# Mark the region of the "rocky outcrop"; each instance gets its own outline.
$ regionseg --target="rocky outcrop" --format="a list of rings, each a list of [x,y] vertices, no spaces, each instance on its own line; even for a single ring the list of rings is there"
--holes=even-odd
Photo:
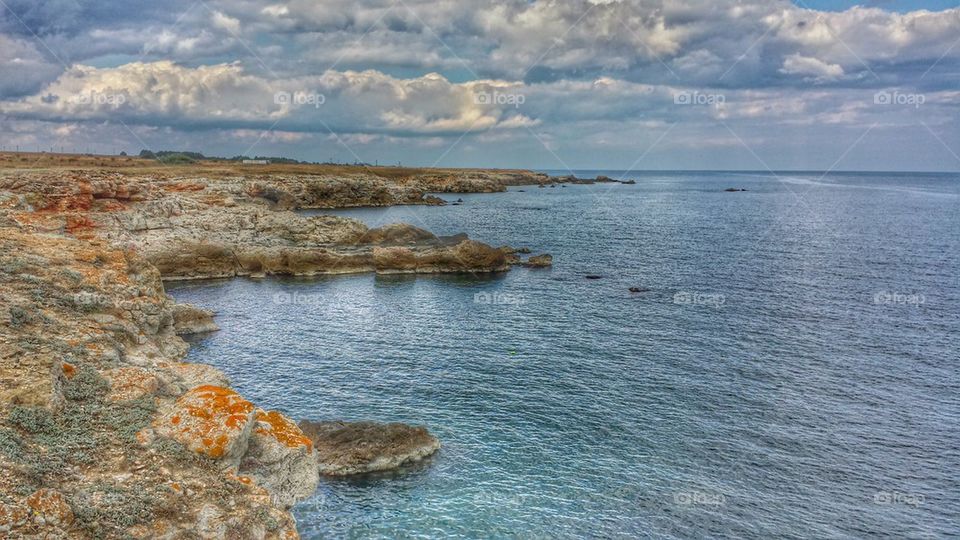
[[[175,332],[179,335],[188,335],[212,332],[220,329],[213,320],[214,312],[207,310],[188,304],[175,304],[173,310],[174,324]]]
[[[462,235],[442,238],[407,224],[370,229],[357,220],[331,216],[304,216],[289,210],[298,208],[433,203],[426,191],[495,191],[530,174],[522,172],[415,172],[390,178],[367,171],[341,175],[307,174],[205,177],[178,170],[146,176],[99,170],[67,171],[0,171],[0,469],[0,537],[293,538],[297,535],[289,507],[313,493],[320,469],[336,475],[392,467],[433,453],[440,444],[422,428],[357,424],[327,429],[321,454],[312,438],[279,412],[264,411],[231,389],[224,374],[209,365],[182,363],[188,346],[179,335],[215,330],[212,313],[194,306],[178,305],[164,292],[163,280],[280,274],[305,275],[351,272],[492,272],[510,269],[505,253]]]
[[[313,442],[316,448],[319,473],[323,475],[342,476],[394,469],[403,465],[419,461],[435,453],[441,446],[439,440],[428,432],[424,427],[395,423],[355,422],[313,422],[304,420],[299,423],[300,428]]]
[[[269,468],[254,468],[257,477],[236,474],[258,439],[254,406],[228,388],[225,376],[210,366],[180,362],[188,347],[175,333],[175,303],[164,293],[159,272],[135,252],[98,239],[28,232],[12,227],[0,227],[0,469],[0,536],[68,538],[99,537],[179,537],[204,530],[221,537],[286,538],[296,537],[295,521],[285,509],[293,497],[303,497],[310,485],[289,491],[281,470],[274,476]]]

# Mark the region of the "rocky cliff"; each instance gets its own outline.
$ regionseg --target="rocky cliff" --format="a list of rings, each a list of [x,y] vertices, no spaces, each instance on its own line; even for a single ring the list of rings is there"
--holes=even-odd
[[[162,280],[281,274],[302,275],[351,272],[493,272],[510,268],[502,251],[461,236],[443,238],[405,224],[372,229],[355,220],[328,216],[304,217],[294,212],[297,208],[426,202],[425,191],[502,189],[500,173],[408,177],[395,183],[382,178],[314,176],[230,176],[213,178],[166,174],[144,175],[88,171],[7,171],[0,174],[0,467],[0,537],[297,538],[289,507],[313,493],[318,480],[316,447],[294,422],[279,412],[263,410],[232,390],[225,376],[210,366],[182,363],[188,347],[178,335],[216,329],[210,313],[192,306],[178,306],[164,291]]]

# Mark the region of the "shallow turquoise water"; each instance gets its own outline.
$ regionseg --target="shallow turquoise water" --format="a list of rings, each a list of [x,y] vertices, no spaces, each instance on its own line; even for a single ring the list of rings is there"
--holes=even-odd
[[[390,420],[425,424],[445,445],[431,462],[398,473],[322,483],[316,496],[294,508],[304,538],[573,537],[637,538],[772,537],[856,538],[960,536],[960,210],[960,179],[956,175],[796,174],[675,173],[634,175],[639,184],[512,188],[508,194],[443,196],[466,203],[442,208],[406,207],[338,211],[376,225],[403,220],[444,235],[465,231],[486,243],[529,247],[554,254],[553,270],[516,270],[499,276],[340,277],[218,281],[167,286],[175,298],[215,309],[222,331],[196,342],[189,358],[225,369],[241,392],[258,403],[298,418]],[[630,286],[648,287],[649,293],[629,294]],[[746,187],[747,193],[724,193],[726,187]]]

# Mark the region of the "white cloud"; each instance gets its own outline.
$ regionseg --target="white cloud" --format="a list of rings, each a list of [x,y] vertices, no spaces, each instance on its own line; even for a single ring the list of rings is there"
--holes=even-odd
[[[212,14],[212,22],[215,27],[221,28],[235,35],[240,33],[240,21],[237,19],[229,16],[219,11],[217,11]]]
[[[113,120],[185,127],[249,128],[273,125],[282,122],[279,128],[295,131],[325,131],[325,124],[341,131],[363,131],[420,134],[515,128],[533,124],[511,101],[484,101],[476,96],[483,92],[507,92],[511,85],[500,81],[476,81],[456,85],[437,73],[409,79],[398,79],[376,71],[346,72],[329,71],[319,76],[273,80],[249,74],[238,64],[221,64],[191,68],[165,61],[150,63],[135,62],[114,68],[74,67],[38,93],[23,100],[0,103],[0,111],[8,115],[30,119],[108,121]]]
[[[787,57],[784,61],[781,72],[790,75],[798,75],[810,77],[817,82],[836,80],[844,75],[844,71],[841,65],[835,64],[829,64],[816,58],[806,57],[799,54],[794,54]]]

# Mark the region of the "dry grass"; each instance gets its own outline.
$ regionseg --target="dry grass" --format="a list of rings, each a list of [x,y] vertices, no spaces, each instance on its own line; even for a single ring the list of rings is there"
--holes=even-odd
[[[241,163],[206,160],[187,164],[163,164],[153,160],[130,156],[117,156],[51,153],[1,152],[0,157],[0,173],[18,170],[82,170],[86,169],[109,170],[131,174],[146,174],[162,176],[180,176],[188,174],[216,178],[231,176],[248,176],[281,174],[304,175],[334,175],[371,174],[392,180],[401,180],[418,175],[451,173],[482,169],[444,169],[388,166],[364,166],[296,164],[245,165]]]

